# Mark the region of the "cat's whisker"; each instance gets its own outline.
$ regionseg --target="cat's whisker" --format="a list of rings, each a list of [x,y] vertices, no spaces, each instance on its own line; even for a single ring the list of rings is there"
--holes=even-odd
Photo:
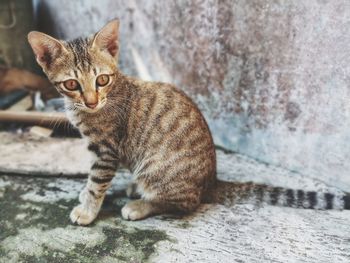
[[[60,123],[61,119],[59,118],[53,118],[55,119],[51,120],[49,126],[53,126],[52,129],[55,130],[58,126]]]

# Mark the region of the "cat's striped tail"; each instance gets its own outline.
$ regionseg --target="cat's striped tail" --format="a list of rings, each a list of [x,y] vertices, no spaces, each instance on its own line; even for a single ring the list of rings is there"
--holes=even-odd
[[[244,183],[235,183],[231,182],[217,181],[216,185],[203,197],[203,202],[208,203],[218,203],[226,205],[233,205],[236,203],[250,203],[252,202],[256,204],[265,203],[278,206],[282,206],[298,208],[315,209],[325,210],[328,209],[350,210],[350,194],[348,193],[337,194],[317,192],[313,191],[298,190],[287,188],[269,186],[264,184]]]

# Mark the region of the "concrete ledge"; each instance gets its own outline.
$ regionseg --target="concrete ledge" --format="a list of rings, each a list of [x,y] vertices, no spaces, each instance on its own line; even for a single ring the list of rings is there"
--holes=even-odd
[[[4,132],[0,132],[0,172],[8,174],[18,174],[47,177],[52,176],[77,177],[85,177],[88,173],[91,161],[91,156],[86,149],[86,145],[82,139],[72,139],[48,138],[32,135],[28,133],[18,134],[13,134]]]

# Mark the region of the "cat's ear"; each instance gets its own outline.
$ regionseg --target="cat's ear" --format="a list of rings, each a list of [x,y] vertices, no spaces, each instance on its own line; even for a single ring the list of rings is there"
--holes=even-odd
[[[34,31],[33,31],[28,34],[28,40],[32,48],[37,60],[38,64],[44,68],[49,68],[53,61],[58,57],[66,50],[62,43],[58,40],[50,36],[40,32]]]
[[[95,47],[101,50],[104,50],[114,57],[117,57],[119,49],[119,20],[116,19],[111,21],[106,25],[98,32],[95,35],[93,40],[92,47]]]

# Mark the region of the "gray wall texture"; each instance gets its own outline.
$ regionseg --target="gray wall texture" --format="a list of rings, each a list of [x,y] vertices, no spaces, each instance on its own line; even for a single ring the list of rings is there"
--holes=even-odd
[[[271,0],[246,0],[222,1],[217,0],[171,1],[145,0],[141,1],[113,0],[93,0],[61,1],[35,0],[39,29],[53,34],[66,40],[95,32],[108,20],[117,17],[121,20],[121,51],[120,66],[125,73],[151,79],[175,83],[196,101],[206,116],[217,144],[263,161],[303,173],[343,189],[350,189],[350,107],[349,71],[350,67],[350,0],[297,0],[293,1]]]

